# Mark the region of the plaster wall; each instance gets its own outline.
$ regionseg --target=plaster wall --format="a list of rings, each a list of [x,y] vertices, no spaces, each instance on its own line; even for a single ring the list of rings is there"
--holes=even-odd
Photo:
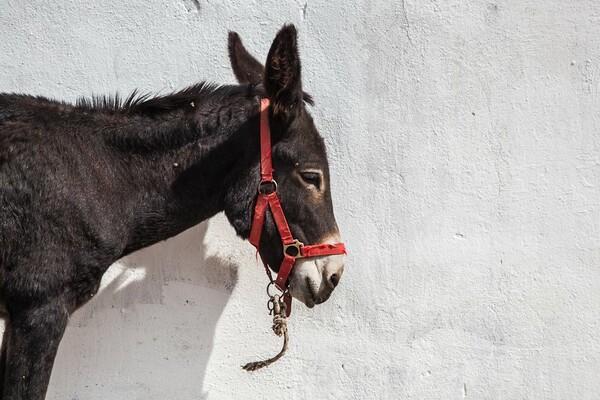
[[[0,1],[0,91],[32,93],[73,102],[78,96],[142,90],[165,93],[201,80],[233,83],[226,52],[226,31],[237,30],[253,53],[263,60],[276,31],[286,20],[298,26],[305,87],[317,100],[312,112],[329,148],[333,194],[338,222],[349,251],[345,274],[330,301],[310,311],[297,303],[290,323],[291,343],[287,356],[274,366],[250,375],[239,366],[279,351],[280,341],[273,336],[265,309],[265,278],[250,245],[238,239],[221,215],[170,240],[132,255],[110,267],[99,295],[72,317],[59,351],[48,395],[48,399],[248,399],[271,398],[312,399],[591,399],[600,397],[600,53],[600,4],[593,0],[460,1],[456,0],[265,1],[166,0],[92,1]]]

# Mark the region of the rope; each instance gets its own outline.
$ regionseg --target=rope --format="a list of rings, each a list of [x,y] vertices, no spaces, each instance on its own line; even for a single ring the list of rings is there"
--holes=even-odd
[[[278,294],[271,296],[270,302],[272,302],[274,315],[272,328],[275,334],[280,337],[284,335],[284,342],[281,351],[275,356],[267,360],[248,363],[242,367],[243,369],[251,372],[266,367],[280,359],[285,353],[288,347],[289,337],[287,328],[286,313],[286,304],[282,301],[280,296]]]

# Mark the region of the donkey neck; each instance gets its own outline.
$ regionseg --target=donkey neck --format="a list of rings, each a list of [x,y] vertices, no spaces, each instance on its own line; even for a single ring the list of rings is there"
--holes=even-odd
[[[224,199],[239,175],[259,162],[258,121],[258,101],[242,91],[236,94],[193,99],[165,112],[130,114],[104,137],[122,161],[120,175],[129,181],[127,199],[134,218],[131,223],[129,239],[123,255],[178,234],[224,209]]]

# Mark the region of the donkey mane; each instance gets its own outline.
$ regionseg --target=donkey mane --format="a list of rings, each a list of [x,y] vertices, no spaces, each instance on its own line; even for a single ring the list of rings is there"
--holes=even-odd
[[[98,110],[105,111],[118,111],[127,114],[158,115],[176,110],[193,102],[199,103],[216,99],[220,99],[244,93],[248,98],[257,95],[264,95],[264,90],[257,85],[220,85],[210,82],[201,82],[169,94],[153,96],[149,93],[142,93],[137,89],[124,98],[118,92],[114,95],[104,95],[79,98],[76,102],[76,107],[88,111]]]
[[[181,90],[169,94],[153,96],[149,93],[141,93],[137,88],[127,96],[123,97],[118,93],[111,95],[103,95],[88,97],[80,97],[76,102],[76,107],[87,111],[99,110],[108,111],[118,111],[128,114],[138,114],[152,116],[170,112],[194,102],[210,101],[211,99],[228,97],[246,92],[246,97],[252,97],[256,95],[265,96],[261,81],[253,84],[237,85],[221,85],[207,81],[191,85]],[[304,93],[303,99],[305,103],[313,106],[314,102],[311,95]]]

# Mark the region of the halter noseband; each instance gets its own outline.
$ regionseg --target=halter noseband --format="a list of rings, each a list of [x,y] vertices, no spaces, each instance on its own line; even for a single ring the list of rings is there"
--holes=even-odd
[[[258,187],[258,193],[249,241],[258,250],[267,210],[270,208],[282,242],[284,258],[280,266],[276,280],[272,279],[271,273],[265,260],[261,255],[267,274],[276,287],[284,293],[284,297],[288,306],[288,314],[291,310],[291,297],[287,291],[288,277],[297,258],[317,257],[321,256],[346,254],[344,243],[330,244],[305,245],[293,237],[290,230],[277,194],[277,185],[273,177],[271,137],[269,119],[269,99],[261,98],[260,121],[261,180]]]

